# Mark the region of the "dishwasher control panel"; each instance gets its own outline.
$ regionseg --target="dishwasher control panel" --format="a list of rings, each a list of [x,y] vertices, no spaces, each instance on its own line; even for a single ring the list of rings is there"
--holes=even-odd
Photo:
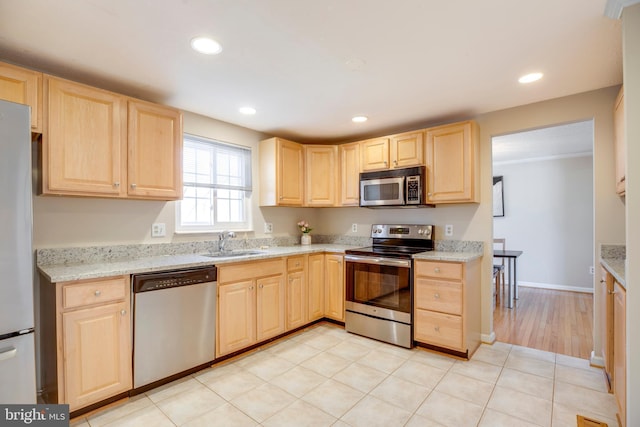
[[[199,268],[195,269],[166,271],[132,275],[133,292],[136,293],[160,290],[164,289],[217,281],[217,268],[213,266],[211,267]]]

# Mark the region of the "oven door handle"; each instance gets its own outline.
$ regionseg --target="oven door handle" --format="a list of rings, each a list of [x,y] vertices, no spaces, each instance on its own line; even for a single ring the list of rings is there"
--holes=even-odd
[[[404,259],[398,259],[378,257],[365,256],[351,255],[345,255],[344,259],[347,262],[351,262],[389,266],[405,268],[411,268],[411,261]]]

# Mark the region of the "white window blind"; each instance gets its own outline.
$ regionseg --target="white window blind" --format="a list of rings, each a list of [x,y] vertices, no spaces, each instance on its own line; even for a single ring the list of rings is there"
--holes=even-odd
[[[176,219],[176,230],[186,232],[232,230],[251,230],[250,211],[251,179],[251,149],[185,134],[183,152],[183,200],[178,203]]]

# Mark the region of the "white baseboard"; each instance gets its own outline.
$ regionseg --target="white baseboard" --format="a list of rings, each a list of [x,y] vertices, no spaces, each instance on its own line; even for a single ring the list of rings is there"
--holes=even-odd
[[[595,355],[595,351],[592,351],[590,355],[590,363],[592,366],[601,367],[603,368],[604,366],[604,360],[602,357],[598,356]]]
[[[488,334],[481,334],[481,342],[484,343],[488,344],[492,344],[495,342],[496,338],[495,332],[492,331],[491,334],[487,335]]]
[[[529,287],[536,288],[553,290],[568,291],[586,293],[594,293],[593,288],[571,286],[555,284],[541,283],[532,282],[518,281],[518,287]]]

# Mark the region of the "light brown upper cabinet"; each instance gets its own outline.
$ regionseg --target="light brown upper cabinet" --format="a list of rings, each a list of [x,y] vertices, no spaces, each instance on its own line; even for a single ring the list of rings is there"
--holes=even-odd
[[[338,186],[338,147],[334,145],[304,145],[305,161],[305,206],[314,207],[327,207],[336,206],[337,202]]]
[[[625,133],[624,112],[625,108],[624,97],[624,87],[621,87],[614,104],[614,135],[615,157],[616,189],[616,193],[621,196],[625,196],[626,180],[626,167],[625,163],[626,157],[626,144]]]
[[[340,167],[340,183],[341,181],[340,202],[340,206],[359,206],[359,184],[360,162],[360,142],[343,144],[338,147],[339,151]]]
[[[31,132],[42,133],[42,73],[22,68],[12,65],[4,63],[0,63],[0,99],[27,105],[31,107]]]
[[[460,203],[479,202],[479,134],[477,125],[473,120],[426,129],[427,195],[427,203]]]
[[[170,108],[132,99],[110,92],[50,76],[44,76],[44,89],[45,117],[42,144],[42,194],[59,195],[175,200],[180,198],[182,193],[182,116],[180,112]]]
[[[377,138],[361,141],[362,171],[369,171],[416,166],[424,164],[424,143],[422,131],[414,131],[381,138]]]
[[[362,141],[360,149],[362,158],[361,165],[362,171],[367,171],[389,169],[389,138],[384,138],[378,138]]]
[[[303,145],[279,138],[271,138],[260,142],[259,148],[260,178],[260,206],[302,206],[304,199],[304,190]]]

